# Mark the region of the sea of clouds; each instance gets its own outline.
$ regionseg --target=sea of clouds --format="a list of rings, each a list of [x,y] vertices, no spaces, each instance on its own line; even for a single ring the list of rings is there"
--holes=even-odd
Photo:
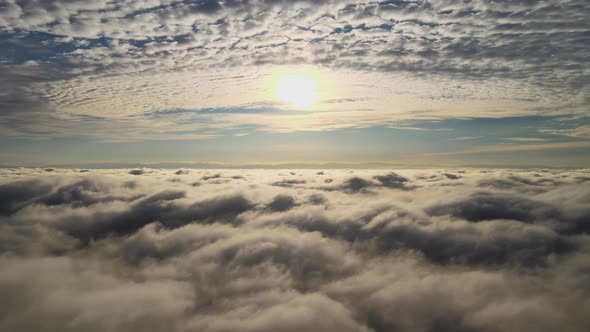
[[[590,331],[590,170],[395,170],[171,170],[153,169],[117,170],[0,169],[0,331],[490,331]]]

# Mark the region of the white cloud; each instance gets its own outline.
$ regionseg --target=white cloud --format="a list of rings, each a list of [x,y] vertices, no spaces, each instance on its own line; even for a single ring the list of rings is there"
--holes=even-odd
[[[67,169],[4,169],[0,171],[0,308],[0,328],[6,330],[91,331],[232,331],[289,331],[305,329],[321,331],[357,331],[424,330],[471,331],[557,330],[584,331],[590,322],[586,314],[589,303],[585,294],[590,284],[587,272],[590,241],[588,237],[589,170],[407,170],[394,172],[381,170],[180,170],[146,169],[130,174],[128,169],[78,171]]]

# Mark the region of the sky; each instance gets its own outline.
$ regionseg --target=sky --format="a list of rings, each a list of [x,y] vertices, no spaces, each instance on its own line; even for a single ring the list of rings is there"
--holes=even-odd
[[[377,167],[387,166],[590,167],[590,3],[586,0],[347,1],[129,0],[57,1],[4,0],[0,2],[0,166],[95,166],[114,167],[122,165],[220,166]]]

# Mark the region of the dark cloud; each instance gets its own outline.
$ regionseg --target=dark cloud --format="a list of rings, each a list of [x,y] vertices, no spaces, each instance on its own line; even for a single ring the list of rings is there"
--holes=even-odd
[[[412,182],[407,178],[399,175],[393,172],[391,172],[384,175],[375,175],[371,178],[378,181],[377,182],[358,176],[347,178],[338,185],[334,186],[319,188],[325,190],[336,190],[348,193],[369,192],[371,188],[377,188],[381,187],[385,188],[405,190],[412,190],[416,188],[416,186],[409,183]],[[325,179],[324,183],[331,183],[334,179]]]
[[[303,182],[276,188],[283,178],[274,171],[245,170],[239,181],[222,182],[206,181],[197,187],[190,185],[204,176],[197,169],[182,174],[183,182],[169,182],[176,170],[146,170],[143,177],[132,176],[128,170],[93,170],[92,174],[60,169],[48,174],[42,169],[0,170],[0,329],[8,331],[27,330],[62,331],[292,331],[305,329],[316,331],[512,331],[519,330],[583,332],[590,324],[587,314],[590,287],[588,217],[590,213],[590,187],[578,178],[588,177],[586,170],[558,171],[462,170],[460,182],[441,171],[355,171],[354,178],[346,171],[333,170],[334,185],[325,190],[323,178],[311,169],[296,172]],[[219,170],[214,176],[231,179],[231,171]],[[542,191],[527,190],[542,186]]]
[[[307,183],[306,182],[305,180],[291,179],[284,179],[280,181],[278,181],[273,183],[274,186],[285,187],[292,187],[296,185],[303,184]]]
[[[357,192],[365,190],[369,188],[374,185],[371,182],[360,177],[353,177],[344,181],[338,188],[338,190],[341,190],[345,192]]]
[[[540,202],[536,202],[523,197],[509,194],[488,192],[476,192],[465,198],[451,203],[446,202],[442,205],[436,205],[429,208],[428,212],[433,215],[440,215],[449,214],[464,219],[475,222],[489,220],[501,219],[516,220],[526,222],[531,222],[535,220],[535,211],[552,216],[557,217],[560,211]]]
[[[379,175],[373,177],[377,180],[385,187],[397,189],[408,190],[414,189],[414,186],[406,186],[409,181],[408,179],[395,173],[392,172],[385,175]]]
[[[127,181],[120,184],[114,185],[99,178],[88,177],[69,183],[63,184],[58,188],[49,194],[39,198],[36,202],[49,206],[61,205],[68,204],[74,207],[87,206],[103,202],[120,201],[133,201],[145,196],[142,194],[132,194],[123,190],[118,193],[117,186],[131,189],[135,188],[136,183],[132,181]]]
[[[454,180],[460,179],[461,177],[460,175],[449,173],[443,173],[443,175],[449,179]]]
[[[267,204],[267,207],[271,210],[280,212],[288,210],[297,205],[293,197],[292,196],[281,194],[283,195],[278,195],[273,198],[272,201]]]
[[[221,177],[221,175],[219,174],[213,174],[211,175],[206,175],[202,176],[202,178],[200,179],[207,181],[211,179],[217,179]]]
[[[515,176],[514,175],[501,178],[492,178],[480,180],[478,184],[480,187],[507,190],[515,190],[523,192],[527,192],[540,193],[549,190],[556,185],[562,184],[559,180],[551,178],[541,178],[541,174],[535,174],[534,178],[530,178]]]
[[[17,181],[0,185],[0,214],[9,214],[14,212],[35,198],[48,193],[53,189],[53,187],[50,182],[43,181],[42,179],[31,179],[33,180]]]

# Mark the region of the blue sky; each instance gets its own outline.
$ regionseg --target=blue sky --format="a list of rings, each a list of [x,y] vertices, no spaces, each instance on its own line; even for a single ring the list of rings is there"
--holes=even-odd
[[[167,163],[278,164],[378,164],[435,166],[443,165],[588,167],[590,147],[590,46],[589,2],[582,0],[546,1],[259,1],[169,0],[154,4],[148,1],[8,1],[0,2],[0,165],[7,166]]]
[[[382,167],[388,165],[414,167],[441,165],[445,166],[578,167],[590,161],[590,144],[585,140],[544,132],[544,128],[551,128],[553,119],[538,117],[523,117],[519,118],[483,119],[456,119],[437,121],[418,121],[407,123],[394,128],[381,126],[327,131],[298,131],[287,133],[260,133],[257,128],[242,128],[237,132],[249,134],[236,137],[234,129],[214,137],[195,140],[180,140],[121,142],[99,142],[80,139],[54,139],[38,141],[20,140],[7,140],[0,143],[0,148],[15,161],[11,166],[64,165],[83,167],[93,167],[123,165],[203,166],[213,164],[232,166],[274,166],[284,164],[303,167],[326,166],[334,167],[343,166]]]

